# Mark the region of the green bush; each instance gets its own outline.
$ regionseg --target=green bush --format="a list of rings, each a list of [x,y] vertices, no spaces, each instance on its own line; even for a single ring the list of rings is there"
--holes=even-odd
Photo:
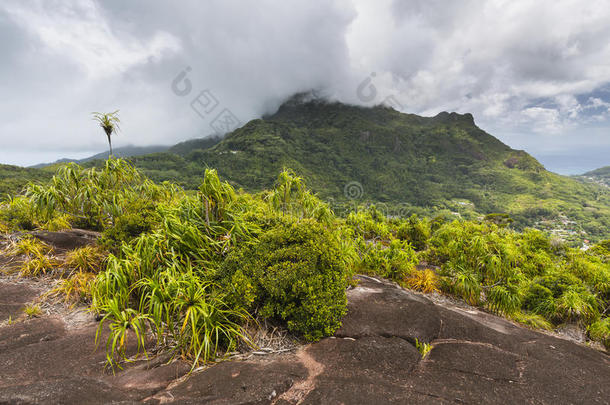
[[[361,262],[356,267],[357,271],[366,274],[379,276],[388,279],[401,283],[413,272],[418,261],[418,256],[409,243],[396,239],[392,239],[389,243],[385,242],[369,243],[360,240],[360,254],[362,258]]]
[[[123,241],[127,242],[145,232],[151,231],[160,221],[160,218],[156,211],[155,204],[151,201],[139,199],[133,195],[126,196],[123,213],[115,217],[112,224],[103,231],[100,243],[107,248],[115,251]]]
[[[303,335],[307,340],[314,341],[331,334],[341,326],[341,319],[346,313],[346,303],[347,271],[344,261],[340,257],[340,246],[336,236],[319,223],[309,219],[277,226],[264,233],[257,244],[251,246],[243,245],[227,258],[221,270],[224,285],[232,292],[234,301],[251,310],[258,308],[258,312],[262,317],[284,321],[289,330]]]
[[[419,220],[414,213],[402,226],[398,228],[397,235],[398,238],[410,242],[413,247],[417,250],[424,250],[427,246],[428,241],[431,236],[431,228],[428,220]]]
[[[4,203],[0,204],[0,222],[4,223],[7,229],[18,229],[31,230],[36,227],[36,222],[34,209],[28,199],[24,197],[15,197]]]
[[[610,240],[603,240],[589,249],[588,253],[595,256],[599,257],[602,261],[606,263],[610,263]]]
[[[534,282],[530,287],[526,294],[524,301],[524,308],[537,314],[547,317],[552,317],[556,310],[553,293],[550,289],[541,284]]]
[[[589,336],[593,339],[602,342],[607,349],[610,350],[610,318],[606,317],[592,324],[588,328]]]

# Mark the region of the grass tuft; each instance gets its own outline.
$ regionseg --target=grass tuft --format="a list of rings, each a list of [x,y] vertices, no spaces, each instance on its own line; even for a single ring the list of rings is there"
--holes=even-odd
[[[76,270],[80,272],[88,272],[97,273],[101,268],[107,254],[98,247],[94,246],[84,246],[86,247],[79,248],[72,251],[67,254],[65,262],[65,266],[70,269]]]
[[[52,248],[48,245],[36,238],[31,236],[28,236],[23,238],[16,242],[9,248],[7,254],[15,256],[24,255],[30,257],[40,257],[52,251]]]
[[[78,271],[78,272],[71,274],[68,278],[61,280],[59,284],[46,295],[53,297],[61,297],[65,303],[71,303],[73,307],[76,303],[90,301],[91,297],[91,287],[95,280],[95,274],[82,271]]]
[[[27,305],[23,310],[26,316],[30,318],[35,317],[39,317],[42,313],[42,311],[39,305],[35,304],[33,305]]]
[[[427,356],[432,349],[432,345],[428,343],[424,342],[420,342],[417,338],[415,340],[415,344],[423,359]]]
[[[542,316],[538,314],[526,313],[518,311],[511,314],[510,316],[514,321],[524,325],[531,328],[537,329],[550,330],[554,329],[552,323],[547,320]]]
[[[439,279],[435,272],[431,269],[426,269],[422,271],[416,271],[411,274],[405,281],[406,287],[419,291],[426,293],[439,292]]]

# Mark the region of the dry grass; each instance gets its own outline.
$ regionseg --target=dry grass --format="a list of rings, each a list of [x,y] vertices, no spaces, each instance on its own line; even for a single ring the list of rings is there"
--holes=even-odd
[[[60,298],[64,303],[69,304],[73,307],[77,303],[89,301],[91,297],[91,292],[90,287],[95,278],[95,274],[82,271],[71,274],[66,278],[60,281],[57,286],[52,289],[45,294],[45,298]]]
[[[431,269],[426,269],[421,271],[415,271],[408,276],[405,281],[405,284],[408,288],[426,293],[439,292],[439,279],[435,272]]]
[[[30,236],[26,236],[16,241],[11,241],[6,249],[6,254],[12,256],[26,256],[31,258],[34,257],[40,257],[52,252],[52,248],[38,239]]]

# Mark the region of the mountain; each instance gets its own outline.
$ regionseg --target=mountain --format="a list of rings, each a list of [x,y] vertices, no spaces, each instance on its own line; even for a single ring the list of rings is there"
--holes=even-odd
[[[442,112],[433,118],[401,113],[384,106],[368,108],[295,96],[280,106],[276,113],[252,121],[221,138],[192,139],[159,152],[129,157],[131,161],[154,181],[171,180],[187,189],[197,189],[206,167],[216,168],[221,176],[237,187],[252,191],[259,191],[272,186],[279,172],[286,167],[292,169],[306,180],[307,185],[325,199],[332,199],[336,212],[345,206],[375,202],[391,215],[408,215],[412,213],[434,216],[478,218],[485,214],[506,213],[512,217],[514,227],[536,226],[579,245],[584,239],[597,240],[610,237],[610,190],[592,182],[585,182],[549,172],[534,158],[524,151],[515,150],[476,126],[472,115]],[[102,161],[90,160],[84,166],[98,166]]]
[[[549,172],[534,158],[524,151],[514,150],[475,125],[472,115],[443,112],[434,117],[422,117],[411,114],[404,114],[383,106],[367,108],[317,100],[305,101],[294,98],[282,105],[276,113],[250,122],[229,134],[220,142],[211,147],[180,154],[158,154],[133,158],[134,163],[158,180],[176,179],[189,188],[197,186],[204,167],[215,167],[220,175],[235,185],[251,191],[257,191],[272,186],[280,169],[290,167],[307,180],[308,185],[323,197],[343,201],[356,197],[352,202],[381,202],[406,206],[406,211],[432,213],[444,210],[469,216],[499,212],[511,214],[517,226],[536,226],[550,230],[565,238],[580,238],[584,230],[591,239],[610,236],[610,198],[608,190]]]
[[[142,147],[138,146],[128,145],[128,146],[116,148],[112,151],[114,156],[120,158],[124,158],[134,156],[144,155],[168,150],[170,146],[159,145]],[[73,162],[80,164],[95,160],[106,160],[109,156],[109,152],[105,151],[82,159],[72,159],[66,158],[60,159],[52,163],[41,163],[30,167],[32,168],[42,168],[57,164]]]
[[[606,166],[601,168],[591,171],[584,173],[581,177],[604,185],[610,188],[610,166]]]
[[[211,147],[215,145],[221,141],[223,137],[214,136],[206,138],[199,138],[185,141],[177,144],[166,150],[170,153],[181,155],[185,155],[189,153],[194,150],[201,149],[206,149]]]

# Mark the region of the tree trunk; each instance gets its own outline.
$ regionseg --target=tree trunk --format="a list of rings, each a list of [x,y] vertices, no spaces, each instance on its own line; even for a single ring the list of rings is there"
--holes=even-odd
[[[113,153],[112,149],[111,140],[110,134],[107,134],[109,145],[110,152],[109,157],[109,158],[112,157]]]

